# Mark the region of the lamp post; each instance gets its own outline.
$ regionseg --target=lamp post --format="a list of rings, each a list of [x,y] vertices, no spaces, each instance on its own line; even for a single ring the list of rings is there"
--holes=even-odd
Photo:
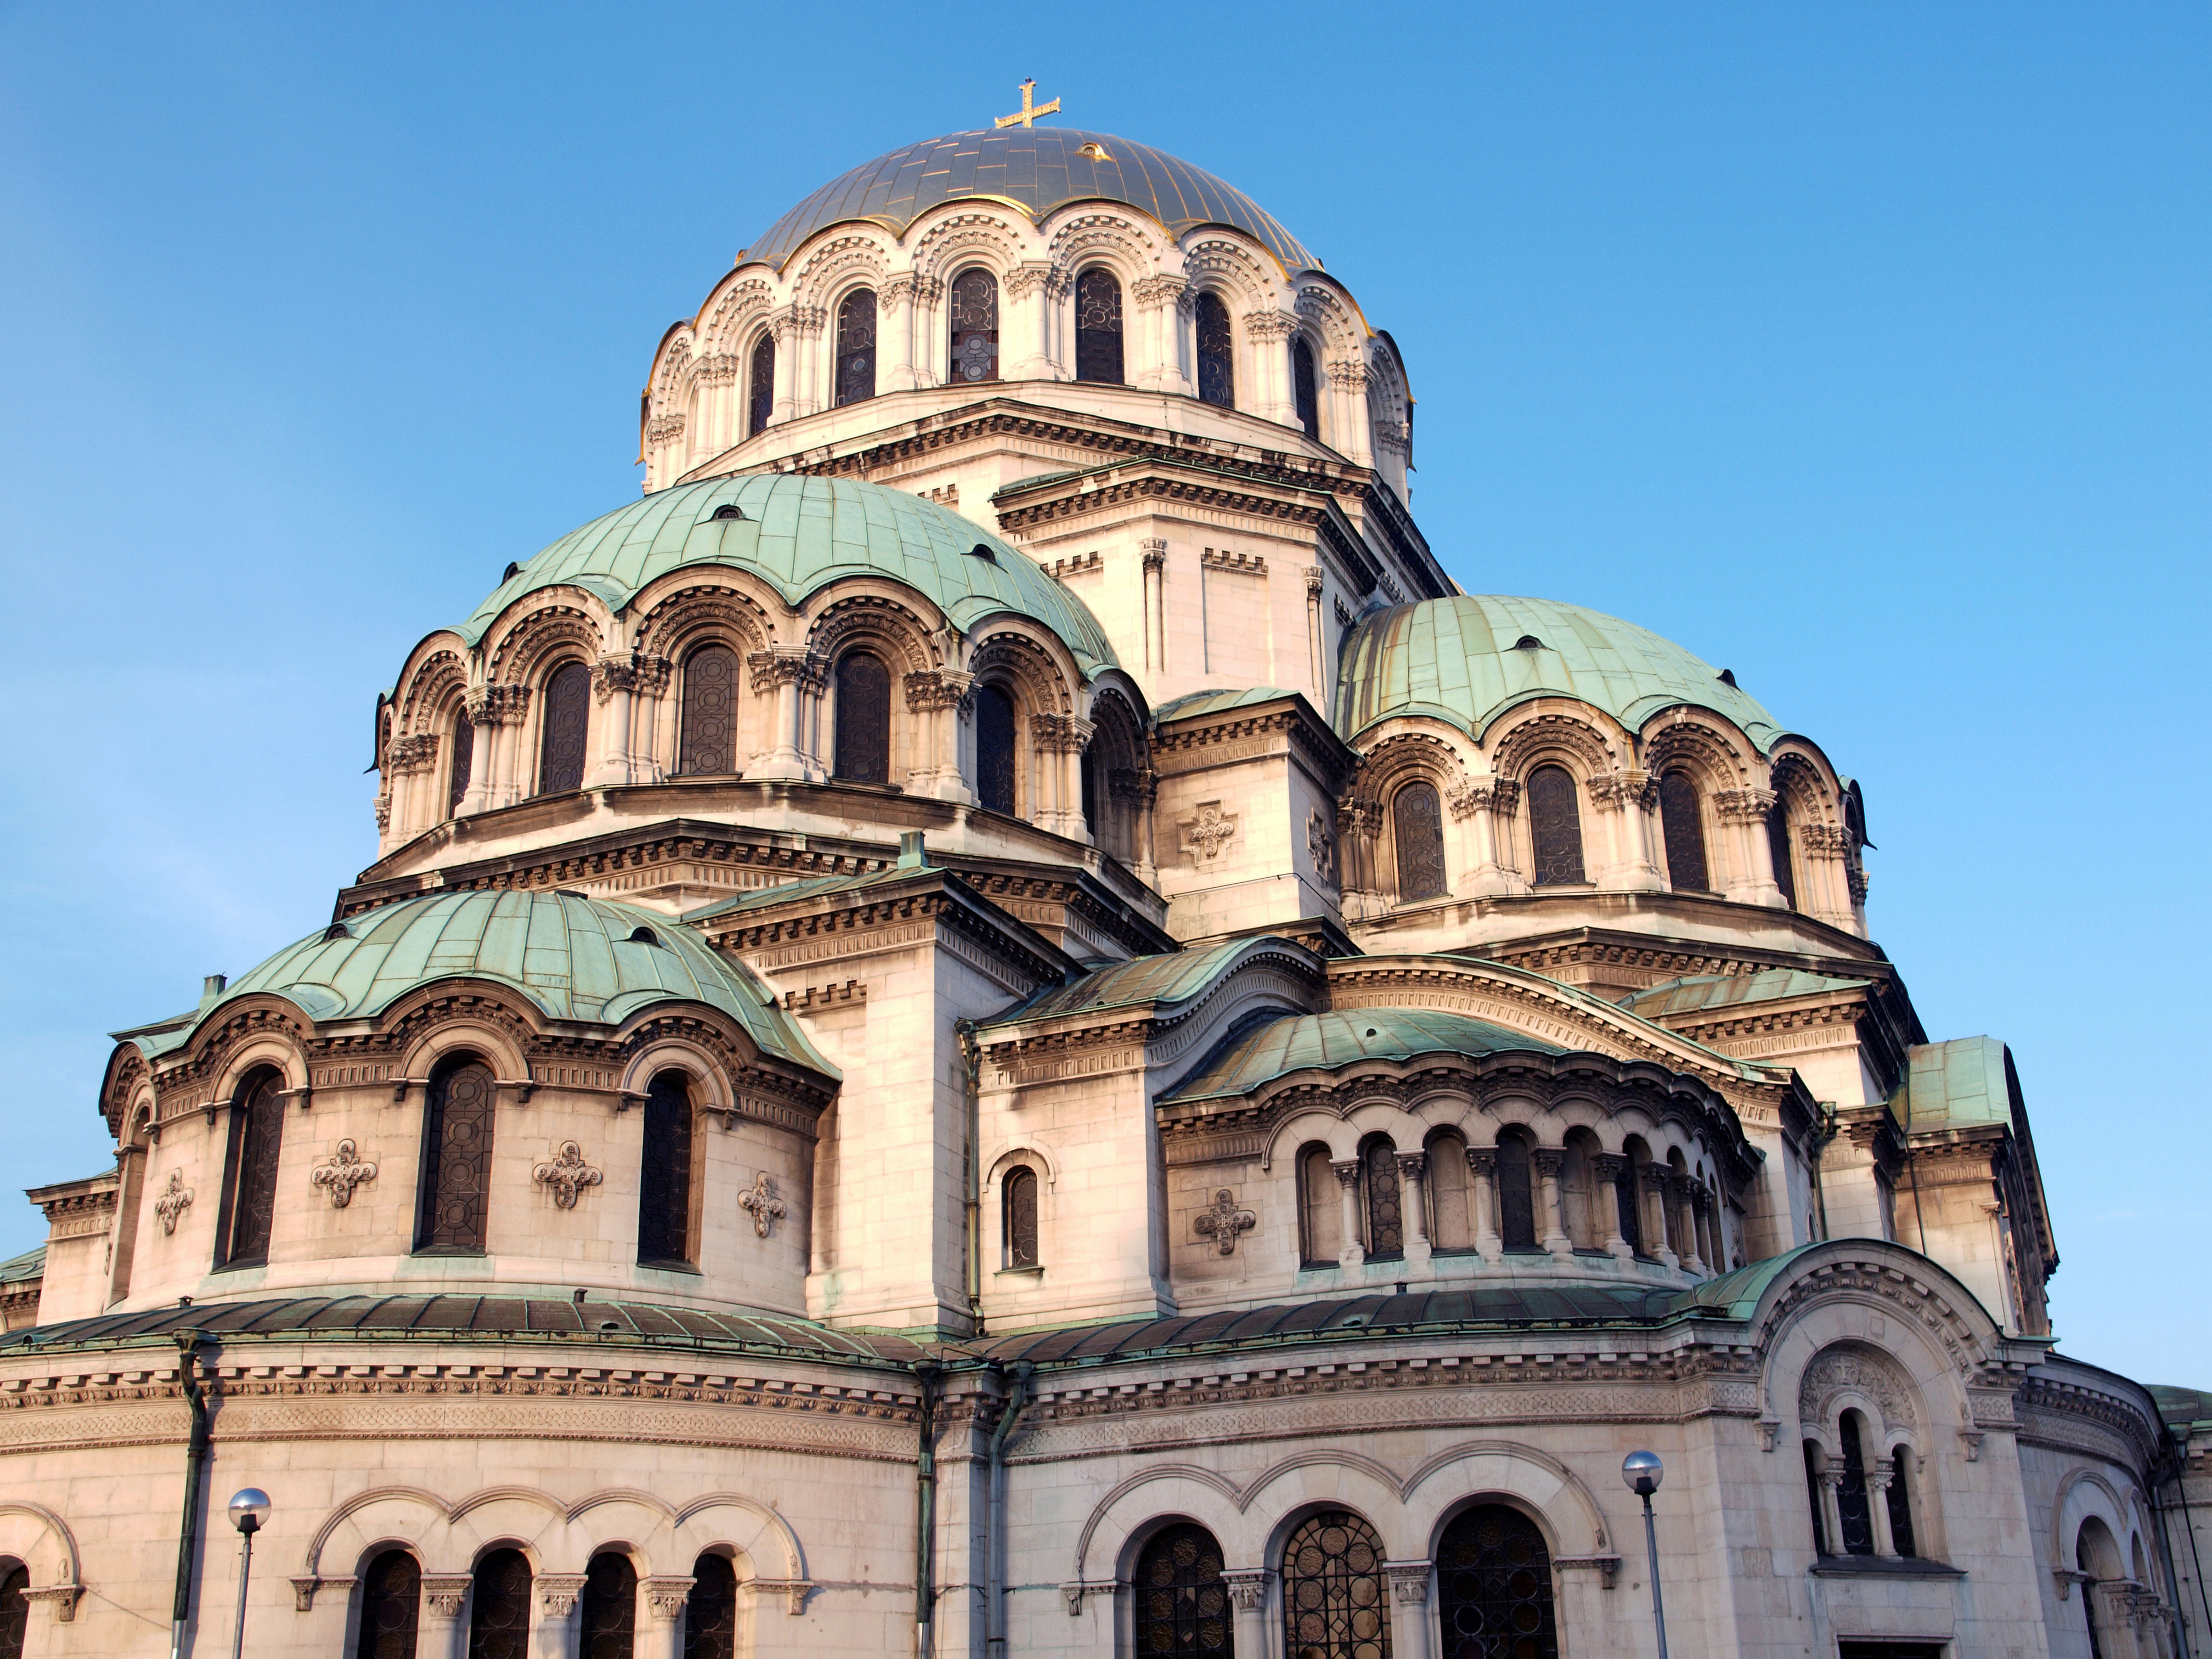
[[[1667,1645],[1652,1499],[1663,1478],[1663,1462],[1655,1454],[1647,1450],[1632,1451],[1624,1461],[1622,1470],[1624,1483],[1642,1499],[1646,1536],[1658,1659],[1667,1659]]]
[[[228,1504],[228,1516],[241,1536],[241,1560],[239,1595],[234,1645],[234,1659],[242,1659],[252,1539],[272,1505],[267,1492],[250,1486],[235,1493]]]

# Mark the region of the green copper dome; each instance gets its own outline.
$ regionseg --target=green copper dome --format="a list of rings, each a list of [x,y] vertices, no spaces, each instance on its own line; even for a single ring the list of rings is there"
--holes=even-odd
[[[742,263],[762,262],[778,269],[813,234],[834,224],[855,220],[872,221],[898,235],[928,210],[951,200],[981,198],[1010,203],[1036,222],[1070,203],[1095,199],[1119,203],[1152,217],[1176,238],[1202,224],[1223,224],[1241,231],[1266,246],[1289,273],[1321,264],[1282,225],[1243,192],[1210,173],[1156,149],[1109,134],[1055,126],[957,132],[909,144],[854,168],[807,196],[741,255]]]
[[[1475,1057],[1504,1051],[1560,1055],[1566,1049],[1496,1024],[1450,1012],[1406,1007],[1372,1007],[1303,1016],[1288,1014],[1256,1022],[1216,1049],[1194,1073],[1162,1098],[1179,1103],[1225,1097],[1243,1097],[1275,1079],[1304,1071],[1330,1072],[1369,1058],[1405,1061],[1419,1055],[1442,1054]]]
[[[720,565],[747,570],[773,584],[793,607],[839,577],[888,576],[924,594],[963,633],[990,616],[1013,613],[1042,623],[1066,644],[1086,674],[1118,664],[1104,631],[1087,607],[1024,554],[957,514],[903,491],[852,480],[756,473],[708,480],[659,491],[570,532],[537,554],[490,595],[458,630],[473,646],[504,608],[527,593],[558,584],[583,587],[619,611],[647,584],[678,567]],[[715,517],[732,507],[741,518]]]
[[[1478,738],[1498,717],[1520,703],[1547,696],[1573,697],[1603,709],[1632,732],[1667,707],[1692,703],[1732,720],[1765,753],[1783,732],[1760,704],[1685,648],[1626,621],[1579,606],[1546,599],[1484,595],[1443,598],[1379,611],[1361,620],[1346,640],[1340,659],[1335,724],[1346,740],[1393,714],[1427,714],[1455,725]]]

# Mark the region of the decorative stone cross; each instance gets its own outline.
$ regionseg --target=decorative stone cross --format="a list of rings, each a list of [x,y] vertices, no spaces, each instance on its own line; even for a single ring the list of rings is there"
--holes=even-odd
[[[1208,860],[1215,858],[1221,848],[1236,833],[1237,817],[1221,813],[1218,803],[1208,802],[1199,806],[1194,817],[1181,823],[1187,850],[1200,852]]]
[[[181,1214],[193,1202],[194,1190],[184,1185],[181,1168],[172,1169],[166,1189],[157,1198],[154,1206],[161,1222],[165,1235],[173,1235]]]
[[[358,1158],[356,1143],[352,1139],[341,1139],[330,1162],[316,1166],[311,1172],[311,1185],[327,1188],[334,1208],[347,1208],[357,1186],[377,1178],[378,1164]]]
[[[586,1162],[578,1142],[562,1141],[554,1159],[538,1164],[533,1168],[533,1178],[550,1189],[557,1208],[574,1209],[583,1189],[601,1184],[604,1172]]]
[[[1060,103],[1057,98],[1042,106],[1032,106],[1032,93],[1036,83],[1033,79],[1026,79],[1020,85],[1023,107],[1019,112],[994,118],[996,129],[1003,130],[1018,125],[1024,128],[1030,127],[1036,117],[1060,112]]]
[[[738,1205],[751,1215],[757,1237],[763,1238],[769,1237],[771,1221],[783,1217],[787,1212],[784,1202],[775,1196],[772,1178],[765,1170],[757,1172],[754,1187],[738,1197]]]
[[[1215,1239],[1220,1254],[1225,1256],[1234,1255],[1238,1236],[1257,1225],[1255,1212],[1237,1207],[1233,1191],[1221,1188],[1216,1194],[1212,1207],[1200,1213],[1194,1219],[1195,1231],[1201,1236]]]

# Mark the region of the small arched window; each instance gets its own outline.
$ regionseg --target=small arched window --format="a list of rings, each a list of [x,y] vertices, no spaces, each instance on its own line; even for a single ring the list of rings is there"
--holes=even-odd
[[[526,1659],[530,1634],[530,1605],[532,1576],[527,1559],[518,1549],[502,1548],[490,1551],[477,1563],[471,1584],[468,1659]]]
[[[1362,1170],[1367,1234],[1365,1253],[1370,1260],[1395,1260],[1402,1258],[1404,1249],[1402,1194],[1395,1146],[1388,1139],[1377,1136],[1361,1148]]]
[[[737,1582],[731,1561],[718,1554],[702,1554],[695,1562],[692,1587],[687,1595],[684,1624],[684,1659],[736,1659]]]
[[[1500,1659],[1559,1659],[1549,1548],[1535,1523],[1519,1510],[1500,1504],[1484,1504],[1462,1512],[1446,1528],[1438,1543],[1436,1559],[1444,1651],[1450,1656],[1498,1654]]]
[[[1385,1550],[1365,1520],[1347,1510],[1316,1513],[1295,1529],[1285,1544],[1280,1565],[1288,1653],[1300,1659],[1313,1654],[1323,1659],[1389,1659],[1390,1646],[1389,1594],[1382,1571]]]
[[[453,721],[446,817],[456,816],[469,787],[472,774],[474,726],[465,702],[457,710]]]
[[[1007,1268],[1032,1268],[1039,1264],[1038,1213],[1038,1189],[1036,1172],[1024,1166],[1009,1171],[1003,1187],[1004,1253]]]
[[[1076,377],[1079,381],[1121,385],[1124,380],[1123,318],[1121,285],[1110,271],[1095,265],[1080,273],[1075,289],[1077,341]]]
[[[415,1659],[418,1635],[421,1568],[413,1556],[404,1550],[388,1550],[376,1556],[363,1576],[354,1652],[357,1659]],[[0,1656],[7,1653],[4,1644],[0,1644]]]
[[[472,1056],[448,1062],[432,1074],[423,1127],[423,1166],[416,1247],[422,1250],[480,1251],[483,1248],[494,1131],[495,1082],[489,1066]]]
[[[1294,336],[1291,346],[1294,405],[1297,422],[1309,439],[1320,440],[1317,380],[1311,347],[1303,336]]]
[[[1340,1190],[1328,1146],[1312,1143],[1301,1150],[1297,1160],[1301,1209],[1301,1255],[1304,1266],[1334,1267],[1340,1264],[1342,1249]]]
[[[1471,1249],[1474,1244],[1469,1167],[1462,1139],[1448,1131],[1436,1136],[1428,1143],[1426,1162],[1429,1200],[1427,1220],[1432,1249],[1438,1254]]]
[[[1137,1652],[1170,1659],[1229,1659],[1232,1653],[1232,1621],[1220,1547],[1209,1530],[1187,1522],[1164,1528],[1147,1543],[1138,1561],[1134,1586]]]
[[[638,1581],[634,1565],[626,1555],[611,1551],[595,1555],[589,1562],[580,1598],[581,1627],[578,1650],[581,1659],[634,1659]]]
[[[1199,295],[1194,312],[1198,386],[1200,399],[1223,408],[1235,408],[1234,364],[1234,342],[1228,310],[1219,296],[1209,291]]]
[[[687,1080],[681,1073],[671,1070],[655,1075],[648,1085],[643,1117],[637,1260],[641,1265],[687,1266],[693,1262],[692,1204],[695,1115]]]
[[[1886,1497],[1893,1548],[1899,1556],[1910,1559],[1917,1556],[1912,1520],[1911,1491],[1909,1478],[1912,1455],[1909,1449],[1901,1445],[1895,1449],[1890,1458],[1891,1477]]]
[[[1498,1188],[1501,1231],[1504,1248],[1509,1250],[1534,1250],[1537,1245],[1531,1178],[1531,1161],[1528,1144],[1517,1134],[1502,1135],[1497,1142],[1496,1175]]]
[[[1711,891],[1698,790],[1688,774],[1679,769],[1666,772],[1661,779],[1659,793],[1663,838],[1670,884],[1674,890]]]
[[[950,336],[950,379],[955,384],[981,383],[999,379],[998,284],[988,271],[973,268],[955,279],[949,294]]]
[[[1767,831],[1774,880],[1789,908],[1797,908],[1797,888],[1795,876],[1790,817],[1786,799],[1778,797],[1767,815]]]
[[[678,764],[678,775],[723,775],[736,772],[736,727],[738,661],[735,650],[721,643],[707,643],[690,652],[684,659]]]
[[[19,1565],[0,1571],[0,1659],[22,1659],[28,1620],[28,1573],[27,1568]]]
[[[776,346],[773,333],[763,332],[750,356],[748,395],[748,436],[757,436],[771,424],[774,407]]]
[[[889,670],[880,659],[867,652],[851,652],[839,660],[836,671],[833,774],[839,779],[881,784],[889,783],[890,702]]]
[[[580,787],[584,775],[590,694],[590,670],[582,661],[572,660],[560,666],[544,684],[538,795],[565,793]]]
[[[1636,1255],[1648,1255],[1643,1236],[1642,1207],[1639,1199],[1642,1165],[1649,1162],[1649,1154],[1642,1141],[1632,1137],[1626,1146],[1619,1178],[1614,1188],[1619,1229],[1622,1237]]]
[[[1534,863],[1534,883],[1537,886],[1578,884],[1586,881],[1576,781],[1563,767],[1542,766],[1529,774],[1527,788]]]
[[[1842,1480],[1837,1492],[1844,1553],[1852,1555],[1873,1555],[1874,1542],[1859,1413],[1848,1410],[1840,1416],[1838,1435],[1842,1445]]]
[[[872,290],[862,289],[848,295],[839,305],[836,329],[835,404],[842,406],[872,398],[876,392],[877,298]]]
[[[1394,845],[1396,858],[1398,896],[1402,903],[1445,897],[1449,892],[1439,799],[1435,786],[1426,781],[1412,781],[1398,790],[1392,800]]]
[[[266,1262],[273,1225],[284,1109],[281,1074],[264,1069],[243,1082],[229,1117],[224,1214],[222,1219],[220,1267],[258,1265]]]
[[[978,799],[985,808],[1011,815],[1017,811],[1017,777],[1016,718],[1013,701],[1005,690],[995,684],[984,684],[973,692]]]

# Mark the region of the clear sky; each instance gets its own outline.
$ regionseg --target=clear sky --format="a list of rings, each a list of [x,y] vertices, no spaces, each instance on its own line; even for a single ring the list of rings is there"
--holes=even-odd
[[[1710,659],[1865,784],[1873,837],[1871,918],[1934,1036],[1995,1033],[2017,1054],[2061,1247],[2054,1317],[2069,1351],[2146,1380],[2211,1385],[2205,1024],[2190,957],[2206,936],[2207,798],[2208,126],[2212,9],[2114,4],[1273,7],[90,6],[0,3],[0,536],[11,641],[0,656],[0,1177],[9,1188],[93,1172],[107,1160],[94,1100],[111,1030],[189,1007],[206,972],[238,973],[327,920],[334,890],[373,860],[371,709],[415,640],[471,610],[510,562],[636,495],[637,392],[657,339],[786,207],[850,165],[1013,108],[1025,74],[1077,124],[1150,142],[1241,185],[1317,252],[1405,349],[1419,406],[1414,510],[1446,567],[1468,589],[1570,599],[1635,619]],[[36,1212],[0,1197],[0,1256],[43,1237]]]

